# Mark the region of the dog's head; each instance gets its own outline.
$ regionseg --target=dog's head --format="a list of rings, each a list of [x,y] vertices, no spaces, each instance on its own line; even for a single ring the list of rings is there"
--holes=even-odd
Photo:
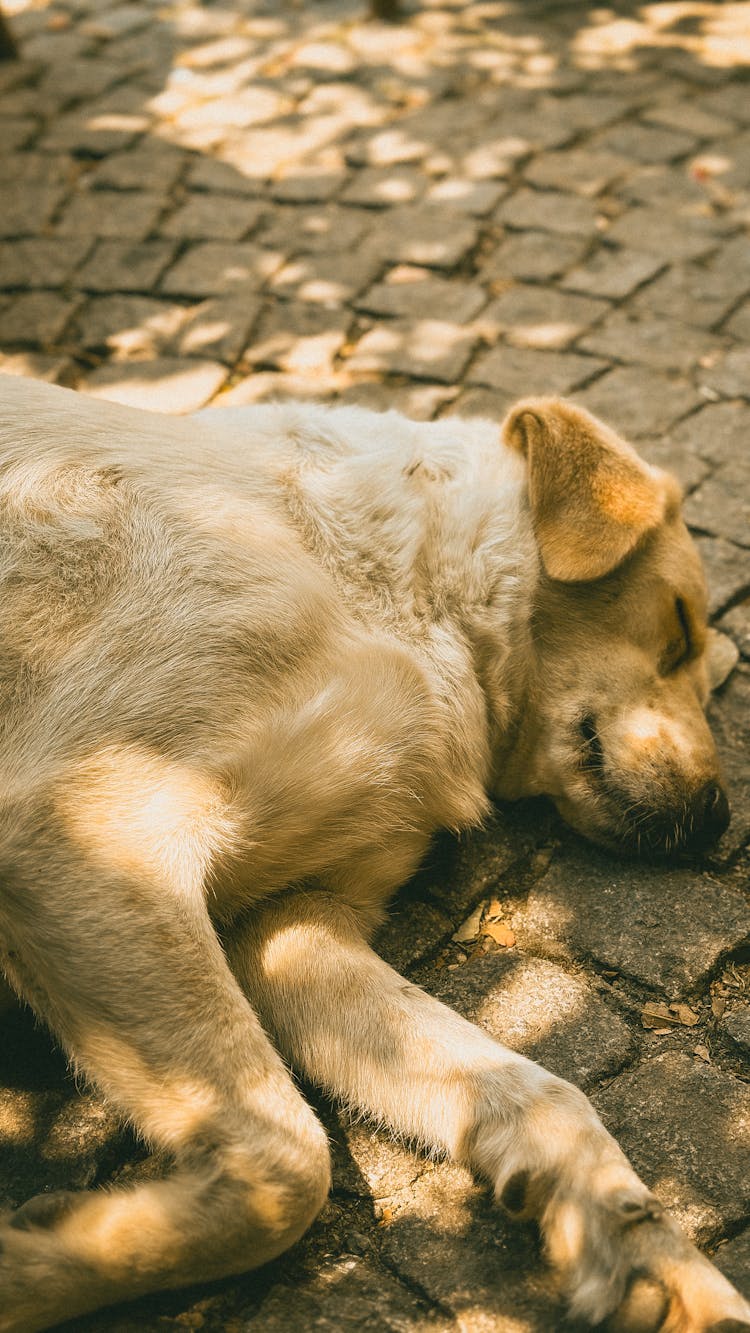
[[[706,589],[699,558],[680,514],[681,489],[671,476],[644,463],[632,448],[587,412],[556,400],[530,400],[517,405],[504,424],[504,442],[527,459],[529,505],[542,568],[531,622],[530,690],[511,766],[512,793],[498,784],[498,795],[543,793],[553,798],[565,820],[590,838],[608,845],[658,852],[701,847],[717,839],[729,821],[729,806],[720,781],[717,756],[704,714],[712,678],[711,633],[707,628]]]

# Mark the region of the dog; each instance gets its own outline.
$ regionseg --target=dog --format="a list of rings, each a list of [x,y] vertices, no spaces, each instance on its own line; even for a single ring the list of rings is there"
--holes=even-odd
[[[723,832],[729,813],[704,712],[712,664],[703,573],[681,517],[678,485],[587,412],[556,398],[521,401],[502,424],[453,418],[418,425],[397,414],[284,403],[170,418],[96,401],[56,387],[3,377],[0,393],[1,693],[0,942],[7,979],[60,1039],[73,1062],[150,1144],[172,1156],[172,1172],[122,1189],[37,1196],[0,1222],[0,1331],[28,1333],[117,1300],[255,1268],[287,1249],[312,1223],[330,1189],[327,1136],[289,1074],[289,1064],[348,1106],[477,1172],[511,1215],[536,1218],[574,1316],[624,1331],[750,1329],[750,1306],[675,1228],[577,1089],[509,1050],[397,975],[367,944],[391,893],[416,869],[435,830],[481,822],[490,799],[546,793],[576,830],[609,847],[660,852],[704,846]]]

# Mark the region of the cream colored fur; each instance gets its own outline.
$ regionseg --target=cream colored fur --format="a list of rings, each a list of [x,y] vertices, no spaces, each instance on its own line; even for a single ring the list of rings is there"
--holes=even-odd
[[[704,1332],[720,1319],[750,1320],[750,1308],[664,1217],[580,1092],[499,1045],[395,974],[366,943],[389,895],[414,870],[437,827],[464,828],[483,818],[490,792],[509,797],[546,791],[571,822],[602,842],[666,848],[721,829],[724,801],[706,721],[705,591],[671,479],[651,469],[595,419],[553,399],[523,404],[505,425],[453,420],[419,426],[396,414],[277,405],[173,420],[102,404],[40,384],[3,378],[0,390],[0,945],[7,978],[59,1035],[74,1061],[153,1145],[174,1153],[175,1170],[164,1178],[104,1193],[40,1196],[0,1223],[0,1331],[24,1333],[137,1293],[244,1270],[283,1252],[312,1222],[328,1191],[326,1138],[281,1057],[346,1103],[486,1176],[507,1208],[537,1217],[574,1312],[594,1323],[612,1314],[619,1330]]]

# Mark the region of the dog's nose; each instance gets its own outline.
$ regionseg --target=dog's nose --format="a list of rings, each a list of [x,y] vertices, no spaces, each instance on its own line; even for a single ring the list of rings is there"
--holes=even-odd
[[[689,840],[690,846],[704,846],[712,844],[724,833],[730,821],[730,809],[726,794],[718,782],[711,780],[701,787],[691,802],[692,830]]]

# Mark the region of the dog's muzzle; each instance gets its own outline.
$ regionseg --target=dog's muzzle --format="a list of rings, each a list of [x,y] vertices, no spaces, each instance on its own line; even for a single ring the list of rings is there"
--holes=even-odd
[[[681,851],[698,852],[708,850],[724,833],[730,821],[730,806],[724,790],[716,780],[710,780],[701,786],[681,808],[661,811],[650,810],[631,811],[630,830],[639,851],[661,854]]]

